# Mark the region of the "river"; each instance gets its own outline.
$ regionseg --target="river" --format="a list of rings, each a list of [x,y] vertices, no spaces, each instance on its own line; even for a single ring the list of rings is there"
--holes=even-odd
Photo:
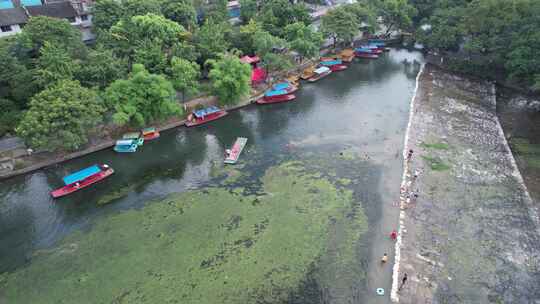
[[[420,53],[403,49],[393,49],[377,61],[356,61],[348,70],[334,74],[314,84],[303,83],[296,101],[285,104],[265,106],[252,106],[233,112],[225,118],[197,128],[179,128],[163,132],[159,140],[147,143],[137,153],[119,155],[109,149],[23,176],[4,181],[0,185],[0,272],[16,272],[23,268],[32,266],[34,253],[56,247],[67,237],[79,232],[90,233],[98,220],[148,206],[168,195],[210,187],[221,187],[213,174],[216,164],[221,163],[224,151],[239,136],[247,137],[249,141],[246,151],[241,157],[240,170],[254,179],[263,175],[268,168],[292,161],[302,161],[313,156],[331,166],[332,160],[351,153],[362,161],[362,167],[337,170],[337,177],[350,178],[345,171],[353,170],[358,182],[349,187],[355,199],[360,201],[368,220],[368,229],[355,249],[358,253],[356,263],[365,275],[353,295],[338,296],[339,292],[334,292],[325,300],[334,303],[388,303],[393,259],[393,244],[387,236],[398,225],[398,210],[394,205],[398,198],[402,171],[401,151],[411,98],[415,87],[415,79],[423,60]],[[61,178],[71,172],[96,163],[107,163],[115,169],[115,175],[99,184],[59,200],[53,200],[48,193],[61,185]],[[306,290],[315,289],[317,284],[307,284],[288,299],[292,303],[316,303]],[[105,205],[97,205],[112,193],[118,194],[118,189],[123,189],[116,199]],[[390,255],[389,265],[381,266],[379,260],[385,251]],[[379,287],[389,290],[385,296],[376,296],[374,290]],[[249,181],[236,186],[250,187]]]

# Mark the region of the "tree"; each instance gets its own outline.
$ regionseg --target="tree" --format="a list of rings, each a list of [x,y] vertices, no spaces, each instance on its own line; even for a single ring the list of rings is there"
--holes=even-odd
[[[27,108],[28,99],[35,94],[37,89],[33,82],[33,76],[32,71],[27,68],[19,59],[16,52],[16,41],[10,37],[6,38],[0,39],[0,98],[8,99],[16,104],[19,109],[23,109]]]
[[[460,25],[461,25],[464,12],[464,8],[454,8],[437,10],[427,21],[429,25],[423,29],[421,27],[417,32],[419,41],[429,48],[457,51],[462,41],[464,33]]]
[[[358,19],[354,13],[344,7],[339,7],[329,11],[328,13],[321,18],[321,30],[324,36],[328,38],[333,38],[334,48],[338,41],[342,41],[346,43],[352,42],[356,34],[358,33],[359,23]]]
[[[84,51],[85,47],[81,39],[81,35],[80,31],[71,25],[67,20],[42,16],[35,17],[31,17],[21,33],[17,37],[19,44],[27,51],[35,54],[39,51],[46,41],[55,46],[66,50],[71,53],[80,53]]]
[[[311,17],[306,5],[303,3],[292,4],[286,0],[268,0],[270,1],[265,1],[261,10],[262,14],[258,16],[257,21],[263,25],[264,29],[273,35],[283,37],[283,29],[289,24],[297,22],[302,22],[307,25],[311,23]]]
[[[256,17],[256,16],[258,12],[258,5],[257,0],[240,0],[240,18],[243,24],[246,24]]]
[[[228,5],[228,0],[211,0],[208,4],[204,6],[204,13],[205,23],[208,19],[212,19],[216,23],[223,23],[228,22],[229,16],[227,5]]]
[[[240,39],[239,45],[234,45],[242,50],[246,54],[252,54],[256,52],[255,44],[254,40],[258,32],[263,31],[263,30],[261,25],[255,21],[256,20],[251,19],[248,24],[244,25],[240,27],[239,36],[239,41]]]
[[[121,20],[109,30],[112,40],[112,46],[117,55],[127,58],[129,64],[134,62],[142,63],[149,69],[154,72],[163,72],[168,59],[167,55],[171,53],[172,48],[178,43],[182,41],[187,34],[183,27],[177,23],[167,19],[162,16],[153,14],[147,14],[145,15],[132,17],[128,20]]]
[[[216,23],[213,19],[207,19],[204,24],[195,35],[195,40],[197,49],[201,56],[201,62],[205,62],[209,59],[214,59],[218,57],[218,54],[224,53],[228,49],[229,45],[225,38],[223,30],[224,28],[223,24]]]
[[[219,98],[219,102],[223,105],[231,105],[236,103],[240,97],[249,93],[250,92],[251,74],[251,67],[247,64],[242,63],[237,56],[229,54],[220,56],[222,57],[218,60],[209,60],[208,64],[210,64],[212,68],[209,75],[212,85],[212,92]]]
[[[176,22],[180,24],[189,31],[193,31],[196,26],[196,21],[197,13],[191,1],[187,0],[165,0],[162,6],[163,15],[167,18]]]
[[[79,66],[77,62],[71,58],[66,50],[55,46],[46,40],[40,51],[40,56],[37,62],[35,73],[35,82],[39,87],[44,88],[49,87],[47,86],[52,85],[61,80],[71,80],[76,72],[78,71]]]
[[[199,85],[198,80],[200,76],[200,68],[198,64],[181,58],[173,57],[171,61],[171,69],[170,67],[171,80],[174,88],[182,93],[182,101],[186,100],[185,99],[185,94],[194,94],[198,92]]]
[[[284,39],[274,36],[268,32],[263,30],[259,30],[254,36],[254,45],[257,53],[262,59],[263,65],[265,66],[269,73],[279,70],[285,70],[291,67],[291,63],[288,57],[284,54],[276,53],[276,50],[279,49],[287,48],[287,43]]]
[[[99,33],[109,30],[112,26],[118,22],[123,17],[125,12],[121,2],[116,0],[97,0],[94,4],[92,8],[92,23],[95,30]]]
[[[124,18],[129,19],[135,16],[141,16],[150,14],[157,15],[161,15],[161,0],[122,0],[122,6],[124,9]]]
[[[3,109],[0,113],[0,138],[14,129],[18,123],[21,114],[21,110],[19,108],[16,103],[8,99],[0,98],[0,109]]]
[[[114,110],[113,121],[119,125],[130,125],[140,127],[152,122],[164,119],[176,114],[181,114],[182,110],[179,106],[175,99],[175,92],[171,83],[161,75],[151,74],[140,64],[135,64],[131,75],[127,80],[121,79],[114,82],[106,89],[105,96],[110,108]]]
[[[389,34],[395,27],[399,29],[405,29],[411,26],[413,19],[418,13],[415,7],[408,3],[408,0],[382,0],[380,3],[380,7],[379,12],[383,19],[383,21],[386,27],[386,34]]]
[[[87,87],[97,87],[101,89],[106,87],[113,81],[123,77],[126,73],[127,67],[125,61],[116,57],[111,50],[105,49],[103,45],[99,45],[94,49],[89,51],[88,55],[85,59],[84,62],[76,74],[76,78],[81,82],[81,84]]]
[[[303,57],[313,57],[319,55],[320,48],[324,40],[322,34],[313,30],[312,28],[300,22],[296,22],[287,26],[284,31],[286,40],[288,41],[292,49],[296,51]]]
[[[62,80],[33,97],[30,103],[30,109],[24,114],[20,123],[16,130],[18,134],[32,147],[51,151],[60,150],[75,150],[87,143],[90,130],[102,121],[102,114],[104,110],[97,98],[96,92],[82,87],[77,81],[69,80]]]

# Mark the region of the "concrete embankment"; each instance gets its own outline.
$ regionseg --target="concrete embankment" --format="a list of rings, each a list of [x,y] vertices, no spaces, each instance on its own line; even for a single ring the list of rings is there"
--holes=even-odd
[[[540,299],[540,263],[540,239],[538,215],[508,146],[496,114],[495,89],[491,83],[474,81],[448,73],[428,64],[418,78],[418,88],[412,104],[410,125],[407,134],[405,146],[406,164],[401,198],[400,235],[397,245],[397,256],[394,274],[392,301],[402,303],[538,303]],[[411,160],[407,160],[408,149],[413,149]],[[409,278],[402,285],[404,273]]]

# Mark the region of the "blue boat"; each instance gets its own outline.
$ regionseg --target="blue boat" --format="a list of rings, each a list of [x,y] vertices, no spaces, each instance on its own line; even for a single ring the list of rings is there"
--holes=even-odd
[[[329,60],[325,61],[321,61],[320,64],[320,65],[327,66],[337,65],[342,64],[342,60]]]
[[[368,42],[370,44],[375,45],[379,47],[384,47],[386,46],[386,42],[385,44],[384,40],[380,39],[369,39]]]
[[[135,140],[117,140],[115,146],[113,150],[116,152],[121,153],[129,153],[136,152],[138,146]]]
[[[291,86],[289,82],[283,82],[275,84],[272,87],[273,90],[284,90],[290,87]]]
[[[272,90],[266,91],[265,96],[266,97],[271,97],[284,95],[288,94],[288,91],[283,89],[281,90]]]
[[[102,171],[101,168],[97,165],[93,165],[93,166],[83,169],[79,171],[66,176],[63,179],[65,185],[69,185],[74,183],[79,182],[89,177]]]

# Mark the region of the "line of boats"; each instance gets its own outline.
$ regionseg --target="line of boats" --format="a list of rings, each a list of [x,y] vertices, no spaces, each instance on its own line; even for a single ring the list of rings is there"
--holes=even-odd
[[[260,105],[292,101],[296,99],[295,93],[299,88],[299,79],[315,82],[335,72],[343,71],[348,68],[347,63],[351,63],[354,58],[377,59],[384,52],[389,50],[383,41],[370,41],[367,45],[363,45],[354,49],[343,50],[337,57],[322,57],[318,65],[305,69],[300,77],[292,76],[281,82],[273,85],[256,103]],[[64,186],[51,192],[52,198],[58,198],[67,195],[96,183],[112,175],[115,171],[105,163],[101,165],[94,165],[71,174],[63,178]],[[132,132],[124,134],[121,140],[117,140],[113,149],[119,153],[133,153],[147,141],[156,139],[161,136],[155,127],[143,129],[139,132]],[[196,110],[189,114],[185,123],[185,127],[193,127],[213,121],[225,116],[229,113],[215,106],[211,106],[204,109]],[[240,136],[230,148],[225,151],[224,164],[236,164],[249,139]]]

